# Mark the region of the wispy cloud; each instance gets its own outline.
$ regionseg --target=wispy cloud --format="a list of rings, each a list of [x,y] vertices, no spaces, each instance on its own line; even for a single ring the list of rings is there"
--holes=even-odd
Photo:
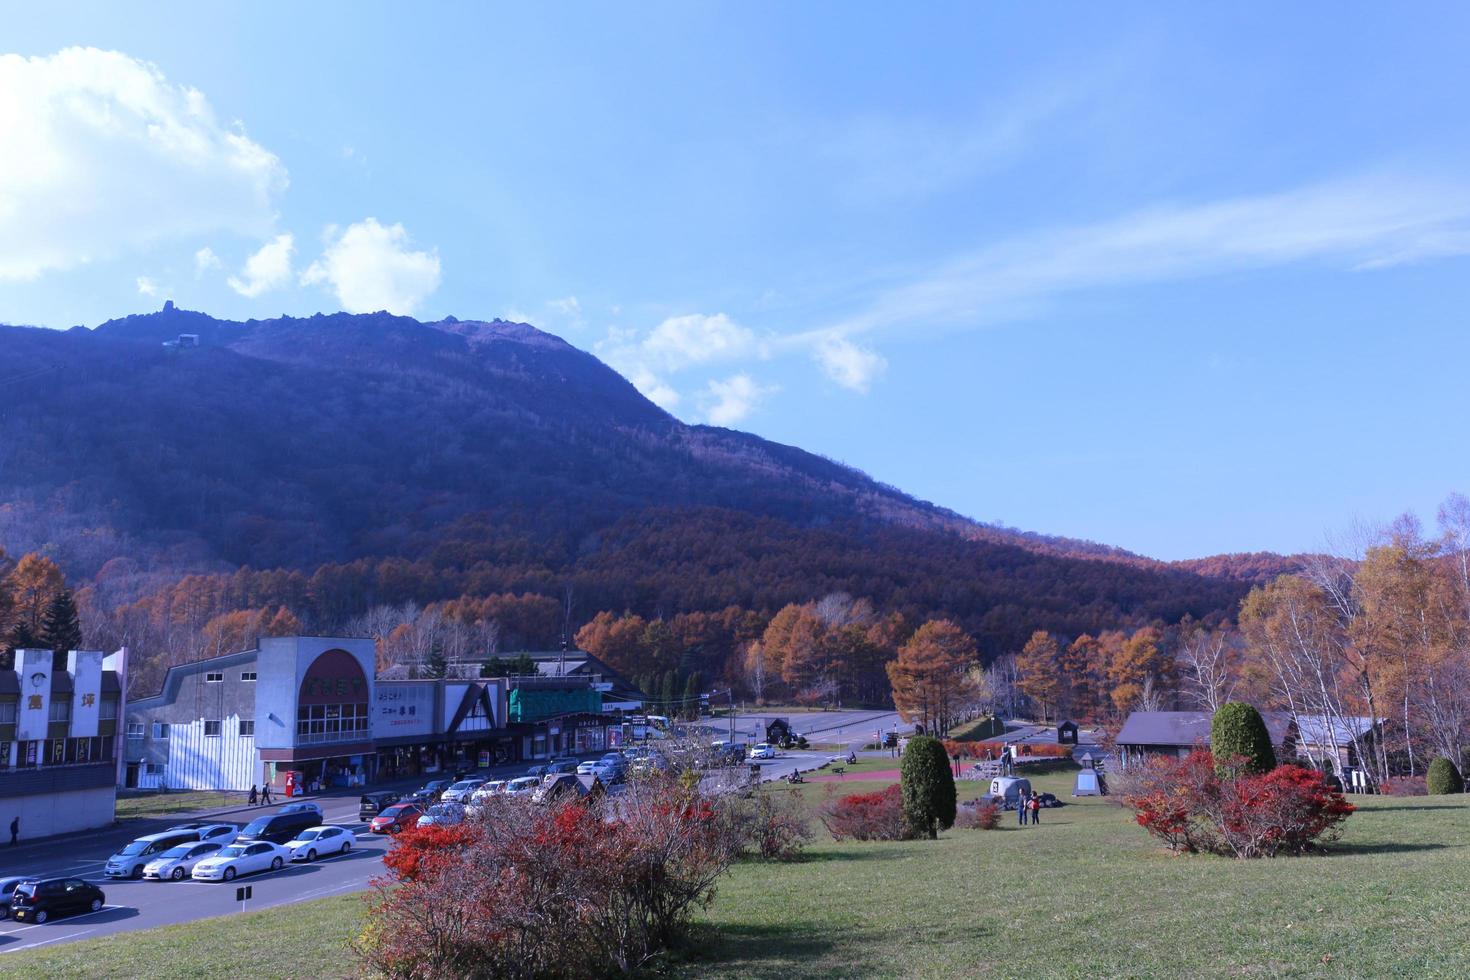
[[[255,298],[266,292],[287,285],[292,279],[291,259],[294,249],[294,236],[288,232],[271,239],[248,258],[239,276],[230,276],[227,281],[231,289],[246,298]],[[200,256],[196,252],[196,266],[202,267]]]
[[[776,385],[761,385],[747,374],[741,373],[722,380],[710,380],[703,397],[706,418],[712,425],[725,426],[737,424],[749,416],[764,399],[780,390]]]
[[[857,313],[810,335],[814,340],[831,332],[849,336],[920,325],[975,327],[1027,314],[1044,302],[1067,292],[1209,276],[1234,271],[1314,261],[1335,264],[1349,271],[1470,253],[1470,185],[1453,181],[1386,175],[1373,175],[1318,184],[1282,193],[1190,205],[1160,205],[1100,223],[1047,230],[1003,240],[949,259],[880,294]]]

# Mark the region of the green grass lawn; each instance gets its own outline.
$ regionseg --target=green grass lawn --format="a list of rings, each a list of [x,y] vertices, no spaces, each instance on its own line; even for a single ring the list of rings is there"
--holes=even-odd
[[[744,863],[720,883],[714,906],[699,916],[693,944],[665,966],[670,975],[693,977],[908,977],[1448,976],[1470,976],[1465,880],[1470,869],[1470,801],[1466,798],[1362,798],[1341,842],[1327,856],[1242,862],[1208,856],[1172,857],[1144,835],[1120,808],[1096,797],[1044,812],[1039,828],[1018,828],[1009,813],[996,831],[949,831],[936,842],[815,844],[796,865]],[[0,976],[337,977],[354,973],[344,945],[361,926],[361,896],[346,896],[274,910],[0,956]],[[1069,800],[1073,773],[1056,771],[1031,776],[1036,787]],[[869,778],[839,785],[834,792],[865,792],[885,784]],[[814,805],[826,794],[824,785],[808,783],[793,789]],[[959,798],[970,799],[983,787],[964,781]]]
[[[364,899],[362,893],[334,897],[278,908],[111,936],[0,956],[0,978],[63,980],[93,978],[196,978],[203,980],[306,978],[340,980],[361,975],[345,945],[362,929]],[[66,918],[41,928],[66,930]]]
[[[117,799],[115,813],[118,820],[158,817],[180,812],[220,808],[233,805],[244,806],[248,797],[243,791],[207,791],[181,791],[162,793],[143,793],[125,796],[120,793]]]

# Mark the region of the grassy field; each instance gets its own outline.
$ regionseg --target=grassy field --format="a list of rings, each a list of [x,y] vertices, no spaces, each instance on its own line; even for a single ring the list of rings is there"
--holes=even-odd
[[[244,806],[247,797],[245,793],[236,791],[178,791],[163,793],[142,793],[124,796],[120,792],[116,804],[115,815],[118,820],[158,817],[175,813],[218,808],[234,805]]]
[[[1369,798],[1347,824],[1345,837],[1329,856],[1249,862],[1210,857],[1170,857],[1134,826],[1126,813],[1103,799],[1086,799],[1044,814],[1039,828],[1018,828],[1009,814],[998,831],[948,831],[938,842],[815,844],[797,865],[743,863],[721,884],[713,907],[700,916],[694,943],[663,970],[686,977],[892,977],[1467,976],[1470,972],[1464,880],[1470,869],[1470,802],[1463,798]],[[51,977],[172,976],[339,977],[354,972],[342,946],[361,927],[361,898],[349,896],[280,909],[0,957],[0,976]],[[872,760],[833,792],[862,792],[884,785],[863,772],[892,767],[890,760]],[[1070,800],[1071,772],[1055,771],[1033,777],[1037,787]],[[794,789],[815,806],[830,785],[807,783]],[[980,784],[961,783],[960,799],[972,798]]]

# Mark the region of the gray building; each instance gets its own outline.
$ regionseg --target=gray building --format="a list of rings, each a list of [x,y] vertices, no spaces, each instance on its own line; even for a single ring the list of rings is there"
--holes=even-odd
[[[244,789],[268,783],[283,789],[289,774],[306,783],[347,786],[458,767],[472,767],[523,757],[524,735],[507,730],[507,684],[503,679],[455,678],[425,680],[377,678],[375,670],[375,645],[371,639],[296,636],[258,639],[256,648],[168,669],[160,692],[127,705],[124,784],[141,788]]]
[[[1208,748],[1211,740],[1212,715],[1207,712],[1175,711],[1135,711],[1130,714],[1115,741],[1119,761],[1125,769],[1153,755],[1167,755],[1182,758],[1198,747]],[[1288,712],[1261,712],[1278,759],[1293,759],[1297,753],[1297,726]]]
[[[17,817],[22,837],[50,836],[109,824],[115,819],[115,802],[121,755],[117,729],[125,708],[126,649],[107,656],[100,651],[71,651],[59,656],[48,650],[24,649],[16,651],[14,670],[0,670],[0,828],[6,829]]]

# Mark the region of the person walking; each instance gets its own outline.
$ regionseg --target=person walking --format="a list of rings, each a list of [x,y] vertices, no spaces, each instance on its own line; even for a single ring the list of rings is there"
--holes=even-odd
[[[1018,826],[1027,826],[1029,796],[1024,788],[1020,790],[1017,803],[1018,821]]]
[[[258,793],[256,785],[252,784],[250,788],[247,802],[249,806],[256,806],[258,801]]]
[[[19,826],[19,818],[17,815],[11,822],[9,827],[11,840],[10,841],[11,846],[15,846],[18,842]]]
[[[263,784],[260,799],[261,806],[271,805],[271,787],[269,782]]]
[[[1033,826],[1039,825],[1039,815],[1041,807],[1039,799],[1035,794],[1030,798],[1030,819]]]

